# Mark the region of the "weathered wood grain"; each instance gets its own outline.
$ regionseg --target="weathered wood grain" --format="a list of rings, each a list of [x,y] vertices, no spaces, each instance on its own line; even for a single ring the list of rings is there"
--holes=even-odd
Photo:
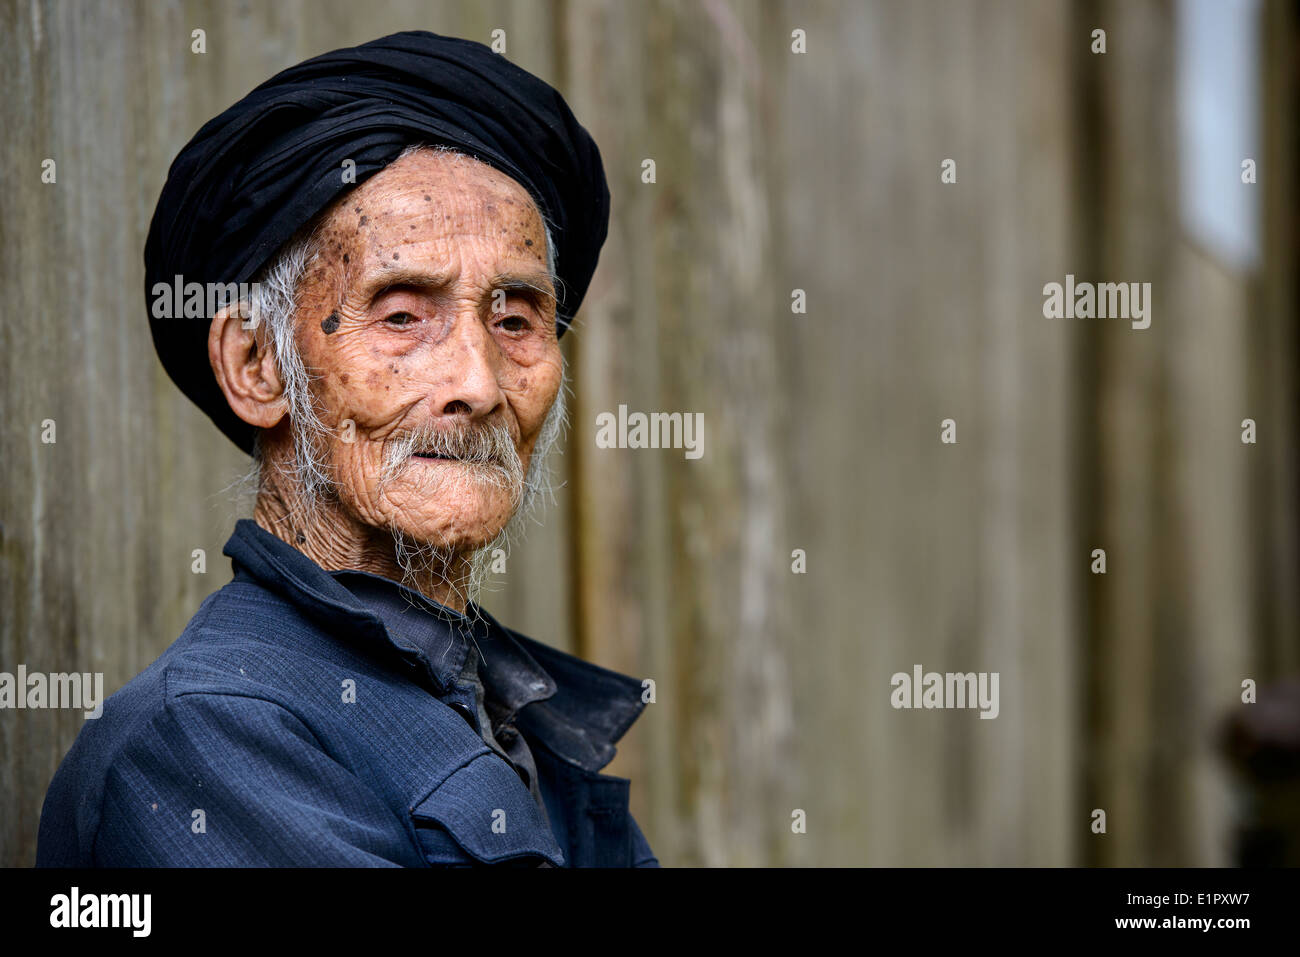
[[[614,202],[610,234],[583,312],[565,343],[573,389],[558,504],[515,553],[486,605],[519,630],[655,683],[656,697],[606,772],[632,778],[632,808],[663,863],[673,865],[1228,864],[1233,805],[1211,736],[1245,678],[1278,676],[1297,666],[1294,195],[1283,175],[1266,182],[1265,263],[1259,275],[1237,273],[1186,241],[1178,224],[1173,31],[1179,5],[1169,2],[744,2],[737,0],[490,2],[0,3],[0,170],[0,670],[101,671],[114,691],[158,656],[229,570],[220,550],[242,505],[225,491],[247,462],[168,381],[152,351],[142,297],[142,243],[169,161],[199,125],[278,69],[327,49],[414,27],[482,39],[506,29],[509,57],[559,87],[602,149]],[[0,712],[0,864],[31,864],[44,788],[81,724],[79,712]],[[1155,284],[1153,328],[1043,318],[1043,285],[1066,276]],[[920,663],[926,670],[1000,672],[1000,716],[892,708],[890,676]],[[597,448],[595,416],[618,409],[704,414],[704,453]],[[1271,45],[1267,116],[1295,113],[1294,47]],[[1294,126],[1266,120],[1267,173],[1294,166]],[[1262,444],[1241,446],[1238,423],[1254,409]],[[1282,3],[1264,6],[1274,32],[1295,31]],[[1109,53],[1086,52],[1092,26],[1109,30]],[[1095,547],[1107,549],[1108,575],[1088,573]],[[1089,833],[1095,807],[1108,810],[1108,834]],[[207,54],[189,52],[194,28],[207,30]],[[57,184],[40,183],[43,159],[57,160]],[[957,444],[938,441],[946,418],[957,421]],[[40,443],[42,420],[57,422],[57,443]],[[807,314],[791,313],[792,290],[807,292]],[[791,573],[793,550],[807,552],[807,574]],[[956,161],[957,183],[940,183],[943,160]],[[806,30],[807,53],[791,52],[792,30]],[[791,833],[795,809],[807,812],[807,833]],[[206,574],[191,572],[194,549],[206,551]]]

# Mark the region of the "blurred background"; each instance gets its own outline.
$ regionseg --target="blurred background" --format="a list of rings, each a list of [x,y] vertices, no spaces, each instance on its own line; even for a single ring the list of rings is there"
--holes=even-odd
[[[248,462],[168,380],[152,350],[142,293],[143,239],[169,163],[198,127],[273,73],[314,54],[413,27],[490,42],[501,29],[509,58],[558,87],[601,148],[614,200],[609,239],[575,330],[563,339],[575,387],[559,497],[483,603],[510,626],[608,667],[656,681],[656,695],[605,772],[632,779],[632,809],[664,865],[1201,865],[1279,862],[1295,854],[1297,694],[1279,682],[1298,673],[1296,149],[1300,10],[1295,0],[748,2],[741,0],[110,2],[0,0],[0,670],[102,671],[111,693],[176,639],[204,597],[230,579],[221,548],[248,505],[225,491]],[[45,787],[83,721],[80,711],[0,711],[0,865],[31,865]],[[596,448],[596,415],[628,410],[703,413],[705,454]],[[891,675],[924,670],[1000,673],[1000,712],[893,709]],[[1045,318],[1043,286],[1076,280],[1152,283],[1150,329],[1121,320]],[[57,421],[57,443],[41,443],[42,420]],[[1241,703],[1245,680],[1258,682],[1258,704]],[[955,420],[956,444],[940,442],[942,420]],[[191,572],[195,548],[207,551],[207,574]],[[57,182],[41,182],[44,159],[57,160]],[[1093,549],[1106,550],[1106,574],[1093,574]]]

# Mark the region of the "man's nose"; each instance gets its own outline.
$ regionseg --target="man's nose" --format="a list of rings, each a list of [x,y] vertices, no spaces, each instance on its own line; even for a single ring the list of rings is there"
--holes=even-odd
[[[496,344],[478,316],[473,314],[464,314],[457,318],[451,335],[442,345],[442,351],[446,357],[444,368],[446,383],[435,397],[435,406],[443,415],[462,415],[472,418],[483,418],[493,413],[504,400],[496,369]]]

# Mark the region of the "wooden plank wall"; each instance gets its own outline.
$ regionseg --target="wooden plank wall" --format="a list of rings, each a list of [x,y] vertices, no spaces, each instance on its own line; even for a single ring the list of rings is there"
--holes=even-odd
[[[0,281],[0,670],[101,671],[115,690],[173,641],[203,597],[229,577],[220,549],[242,504],[225,490],[247,463],[169,383],[153,355],[141,299],[142,242],[168,163],[197,127],[266,76],[313,53],[415,27],[484,40],[504,28],[511,58],[559,87],[602,148],[615,204],[609,239],[582,317],[565,342],[574,389],[558,504],[514,556],[487,605],[515,628],[656,684],[656,698],[607,771],[633,779],[633,809],[665,865],[1225,864],[1232,797],[1210,737],[1242,679],[1295,668],[1294,288],[1283,280],[1291,221],[1272,219],[1264,275],[1238,275],[1182,240],[1176,210],[1174,3],[749,2],[724,0],[494,2],[0,3],[1,102]],[[0,712],[0,864],[30,864],[43,791],[81,721],[74,712]],[[1042,318],[1042,286],[1067,274],[1156,284],[1152,329]],[[923,668],[1000,673],[1000,715],[892,708],[890,676]],[[597,449],[594,418],[618,409],[704,414],[704,452]],[[1242,407],[1272,421],[1261,447],[1240,446]],[[1093,26],[1109,30],[1105,58],[1086,52]],[[1109,574],[1088,574],[1092,548],[1107,548]],[[1108,810],[1108,834],[1089,833],[1093,807]],[[190,53],[192,29],[207,30],[207,54]],[[957,444],[940,443],[941,420],[957,421]],[[57,184],[39,182],[44,158],[57,160]],[[57,421],[57,443],[40,443],[45,418]],[[206,550],[207,574],[191,572],[193,549]],[[957,183],[940,183],[943,160],[955,160]],[[794,29],[806,31],[807,53],[791,52]],[[791,313],[794,289],[806,292],[807,313]],[[792,573],[793,550],[806,552],[807,573]],[[794,810],[806,812],[807,833],[792,833]]]

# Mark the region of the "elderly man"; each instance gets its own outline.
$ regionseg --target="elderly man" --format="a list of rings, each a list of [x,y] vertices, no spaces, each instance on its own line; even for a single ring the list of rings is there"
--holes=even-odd
[[[628,781],[599,773],[642,708],[641,682],[572,657],[503,627],[474,602],[485,565],[546,486],[545,456],[563,424],[564,367],[558,343],[586,290],[607,230],[609,196],[598,151],[555,90],[479,44],[423,33],[404,33],[316,58],[277,75],[199,131],[173,164],[145,248],[148,290],[154,298],[195,283],[252,291],[196,320],[153,308],[154,344],[173,379],[253,459],[259,484],[253,519],[240,521],[227,545],[234,580],[206,600],[179,639],[86,725],[51,783],[40,825],[38,864],[45,866],[287,865],[518,866],[655,866],[657,861],[628,809]]]

